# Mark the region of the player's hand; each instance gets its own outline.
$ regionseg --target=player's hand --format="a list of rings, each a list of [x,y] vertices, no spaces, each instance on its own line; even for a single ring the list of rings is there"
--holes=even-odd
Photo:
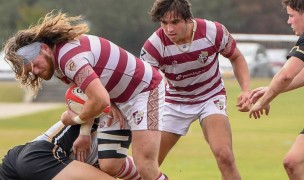
[[[63,112],[61,116],[61,120],[64,125],[73,125],[77,124],[72,120],[73,117],[77,115],[78,114],[76,114],[72,111],[68,109],[66,110],[68,111]]]
[[[90,153],[91,143],[91,136],[85,135],[79,135],[77,139],[75,140],[73,144],[73,148],[72,148],[75,155],[76,160],[83,162],[85,162],[85,161],[87,157]]]
[[[255,89],[251,92],[250,97],[250,102],[253,104],[255,104],[259,98],[263,96],[267,90],[269,88],[267,87],[260,87]]]
[[[258,102],[255,103],[251,108],[249,112],[249,117],[251,118],[253,115],[254,119],[257,119],[261,117],[262,114],[263,116],[265,110],[265,114],[268,115],[270,110],[270,105],[268,104],[264,104],[266,105],[261,104],[259,100]]]
[[[248,91],[245,91],[241,92],[237,99],[237,103],[236,107],[237,106],[239,111],[242,112],[248,112],[250,108],[251,105],[249,100],[250,92]]]
[[[117,122],[121,123],[120,124],[120,128],[123,129],[125,128],[125,124],[126,122],[124,117],[119,109],[114,102],[113,104],[112,102],[111,106],[111,110],[109,114],[109,118],[107,126],[110,126],[116,123]]]

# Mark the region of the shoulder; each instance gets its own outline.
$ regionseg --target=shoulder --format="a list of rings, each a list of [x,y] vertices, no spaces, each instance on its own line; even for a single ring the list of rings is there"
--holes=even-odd
[[[304,35],[301,35],[298,40],[296,44],[298,45],[296,46],[304,46]]]

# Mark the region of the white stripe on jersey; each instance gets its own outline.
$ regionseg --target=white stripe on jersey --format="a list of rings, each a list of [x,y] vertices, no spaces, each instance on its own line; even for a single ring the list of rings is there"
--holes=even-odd
[[[80,67],[81,67],[86,64],[89,63],[91,64],[94,60],[94,55],[90,52],[83,52],[79,53],[72,57],[71,59],[76,60],[77,62],[77,67],[78,65],[77,70],[79,66]],[[75,75],[78,71],[71,71],[66,68],[65,67],[65,71],[64,73],[69,77],[74,77]],[[77,61],[79,59],[84,59],[87,61]],[[85,57],[87,58],[84,58]]]
[[[111,97],[112,98],[116,98],[122,94],[127,88],[129,86],[130,82],[132,79],[136,68],[136,64],[135,57],[129,53],[127,53],[127,57],[128,61],[126,62],[128,62],[123,75],[118,83],[121,86],[115,86],[109,93]],[[140,91],[142,90],[140,87]]]
[[[72,49],[74,49],[74,48],[79,46],[80,44],[79,40],[75,40],[73,41],[72,41],[63,45],[63,46],[60,50],[58,55],[58,59],[60,59],[67,53]]]
[[[112,70],[104,69],[101,75],[100,76],[101,81],[104,86],[107,84],[108,84],[109,81],[112,76],[112,74],[115,72]]]
[[[89,39],[90,44],[92,53],[93,53],[95,57],[94,59],[93,57],[94,61],[92,64],[94,67],[98,61],[97,61],[100,57],[101,50],[101,46],[100,39],[98,37],[90,35],[86,35]]]
[[[214,22],[208,21],[206,19],[205,23],[206,21],[206,28],[207,26],[206,31],[206,36],[212,44],[215,44],[215,38],[217,35],[217,30],[216,26]]]
[[[148,39],[153,46],[154,47],[156,48],[158,52],[162,55],[163,53],[162,54],[164,46],[160,38],[157,34],[158,33],[154,32],[149,39]]]
[[[145,67],[145,71],[144,75],[142,79],[144,79],[139,83],[138,87],[142,87],[140,88],[136,88],[132,94],[130,98],[131,99],[138,94],[144,89],[148,87],[150,83],[149,82],[151,81],[153,77],[152,66],[150,66],[147,62],[143,61],[141,62],[143,62]]]
[[[115,70],[118,64],[120,56],[120,54],[118,46],[117,46],[111,42],[110,41],[110,46],[111,52],[109,58],[109,60],[105,67],[106,69],[110,69]]]
[[[146,81],[141,81],[139,85],[138,86],[143,88],[139,89],[140,88],[135,89],[135,90],[132,94],[130,98],[131,99],[136,95],[140,93],[142,90],[143,89],[147,88],[149,86],[149,81],[151,81],[153,73],[152,70],[152,66],[151,66],[146,62],[142,61],[144,62],[145,70],[145,72],[148,72],[144,74],[143,79],[144,80]],[[147,80],[148,82],[146,82]]]

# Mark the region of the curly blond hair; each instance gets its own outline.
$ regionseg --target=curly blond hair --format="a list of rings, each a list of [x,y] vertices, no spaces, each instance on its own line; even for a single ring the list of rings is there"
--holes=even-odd
[[[53,49],[56,44],[66,42],[77,39],[81,36],[89,31],[89,27],[86,23],[80,22],[83,18],[80,16],[68,17],[67,13],[57,12],[53,10],[44,17],[40,19],[36,25],[31,26],[27,29],[18,31],[14,36],[8,39],[4,46],[5,59],[11,64],[12,68],[16,75],[16,79],[20,80],[21,85],[28,87],[36,94],[40,88],[42,79],[34,75],[26,74],[24,72],[24,66],[22,58],[15,53],[20,48],[34,42],[41,42],[46,44]]]

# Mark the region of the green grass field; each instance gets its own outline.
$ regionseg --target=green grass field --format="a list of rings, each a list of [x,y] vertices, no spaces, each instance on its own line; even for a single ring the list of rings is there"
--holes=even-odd
[[[237,165],[244,180],[284,180],[288,179],[283,167],[282,162],[284,156],[287,152],[296,137],[303,127],[303,120],[300,118],[303,116],[301,100],[300,98],[304,96],[304,91],[301,89],[283,94],[272,102],[271,110],[269,116],[265,116],[258,120],[250,119],[247,113],[238,112],[235,106],[236,102],[236,98],[239,92],[238,85],[235,80],[225,80],[228,97],[228,111],[230,118],[233,134],[233,144]],[[208,146],[203,138],[199,125],[195,122],[186,136],[182,138],[171,152],[162,166],[162,171],[166,173],[172,180],[217,180],[221,179],[215,160]],[[0,141],[0,154],[1,158],[5,154],[7,150],[15,145],[31,140],[38,135],[59,119],[60,115],[64,108],[61,108],[18,118],[4,119],[0,120],[0,130],[1,134]],[[269,80],[252,80],[252,88],[264,85],[268,85]]]

